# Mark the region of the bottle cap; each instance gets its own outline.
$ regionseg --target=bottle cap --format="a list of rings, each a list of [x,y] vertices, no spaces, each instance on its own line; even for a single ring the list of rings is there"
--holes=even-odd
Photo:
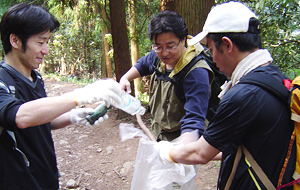
[[[146,110],[143,106],[140,106],[140,107],[137,113],[141,115],[145,115],[144,114]]]

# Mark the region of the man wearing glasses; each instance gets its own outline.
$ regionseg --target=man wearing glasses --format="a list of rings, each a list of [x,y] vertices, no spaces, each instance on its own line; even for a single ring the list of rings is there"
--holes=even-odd
[[[205,39],[212,52],[214,61],[218,67],[231,80],[222,87],[224,87],[219,96],[221,100],[216,113],[203,134],[196,142],[192,142],[180,147],[174,147],[169,141],[161,141],[157,144],[156,149],[163,163],[169,166],[173,166],[177,163],[192,164],[205,164],[211,160],[223,158],[217,189],[224,190],[283,189],[293,189],[290,182],[293,181],[292,176],[298,178],[294,175],[296,159],[296,147],[290,143],[292,132],[290,107],[273,93],[258,85],[245,82],[247,78],[253,80],[254,75],[259,81],[272,79],[278,83],[270,84],[270,88],[285,88],[282,81],[287,77],[272,63],[273,59],[268,49],[262,49],[260,34],[260,22],[254,12],[240,2],[229,2],[215,6],[208,15],[202,31],[188,42],[193,45]],[[289,151],[289,159],[285,158]],[[285,169],[283,164],[287,164]]]
[[[198,137],[203,134],[210,93],[210,84],[213,78],[213,73],[207,63],[203,60],[198,61],[187,73],[184,77],[183,82],[183,88],[185,99],[185,103],[181,102],[174,92],[174,84],[172,81],[175,75],[179,73],[192,59],[201,53],[204,49],[199,43],[192,46],[187,45],[188,32],[184,21],[181,16],[174,12],[168,11],[162,11],[155,16],[151,21],[149,25],[148,34],[153,43],[152,50],[149,54],[139,59],[134,67],[124,74],[120,80],[121,86],[129,93],[131,92],[130,83],[133,79],[143,76],[151,75],[149,90],[150,99],[149,105],[153,119],[151,130],[158,141],[165,140],[170,141],[180,136],[184,142],[196,139],[190,139],[188,134],[194,130],[198,130]]]

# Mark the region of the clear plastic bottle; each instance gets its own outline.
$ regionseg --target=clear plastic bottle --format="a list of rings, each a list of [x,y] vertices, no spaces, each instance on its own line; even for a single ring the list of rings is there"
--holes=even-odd
[[[124,91],[121,97],[121,102],[118,104],[114,103],[116,102],[111,102],[111,104],[115,107],[120,109],[132,115],[138,114],[143,115],[145,113],[145,109],[142,105],[141,107],[141,102],[136,98],[132,96]]]

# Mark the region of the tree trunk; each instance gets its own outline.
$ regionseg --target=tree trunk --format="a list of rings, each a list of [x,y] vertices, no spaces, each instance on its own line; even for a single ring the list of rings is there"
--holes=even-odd
[[[113,77],[112,70],[112,66],[110,57],[108,53],[110,49],[110,46],[105,37],[106,34],[109,33],[109,27],[107,23],[109,22],[107,18],[107,14],[106,12],[105,5],[103,4],[101,4],[95,0],[94,2],[96,9],[96,13],[100,15],[102,20],[102,30],[103,48],[102,48],[104,52],[102,53],[101,58],[101,74],[102,78],[111,78]]]
[[[66,56],[62,56],[60,60],[60,68],[61,66],[60,71],[60,76],[66,75],[66,65],[64,57]]]
[[[110,0],[109,3],[110,10],[111,26],[112,37],[113,41],[114,55],[115,70],[116,76],[117,81],[119,81],[123,74],[128,71],[131,67],[131,62],[129,50],[129,45],[127,33],[127,28],[125,10],[125,4],[124,0]],[[117,119],[119,119],[123,117],[125,112],[120,112],[119,110],[118,114]]]
[[[107,72],[106,71],[107,75],[106,77],[111,78],[113,77],[112,70],[112,65],[110,57],[108,53],[110,49],[109,43],[108,43],[106,38],[105,37],[106,34],[109,33],[109,29],[106,23],[105,25],[105,22],[107,22],[107,16],[106,11],[104,6],[101,6],[101,16],[103,21],[102,28],[103,39],[104,51],[105,58],[106,62],[105,61],[106,65],[103,67],[105,67]]]
[[[211,7],[215,5],[215,1],[213,0],[163,0],[159,0],[161,1],[160,6],[160,10],[169,10],[177,12],[178,14],[182,16],[185,21],[189,34],[194,36],[200,32],[202,31],[204,23],[207,17],[207,15],[211,9]]]
[[[107,72],[106,59],[105,50],[103,53],[102,51],[101,58],[101,78],[107,78],[108,76]],[[104,47],[104,41],[102,44],[102,47],[103,45],[102,50],[106,49]],[[105,35],[106,34],[102,33],[102,35],[104,40]]]
[[[137,22],[135,8],[135,1],[133,0],[129,0],[128,3],[128,8],[130,20],[130,24],[129,28],[130,30],[131,48],[131,54],[132,66],[135,65],[135,64],[140,57],[139,49],[139,45],[136,32],[136,26]],[[140,94],[141,90],[141,78],[138,78],[134,79],[134,87],[135,95],[136,95]]]
[[[131,67],[131,62],[129,50],[129,45],[127,33],[127,28],[125,12],[125,4],[124,0],[110,0],[110,5],[111,27],[113,43],[114,52],[114,56],[115,70],[117,81],[119,81],[122,75],[126,73]]]

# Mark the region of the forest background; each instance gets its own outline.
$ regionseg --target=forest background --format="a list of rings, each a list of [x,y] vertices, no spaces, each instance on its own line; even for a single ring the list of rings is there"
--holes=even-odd
[[[185,21],[190,35],[195,35],[201,31],[208,13],[214,5],[228,1],[224,0],[0,0],[0,15],[1,17],[8,7],[14,4],[22,2],[26,2],[31,4],[40,5],[47,9],[58,19],[61,24],[60,29],[53,34],[49,43],[50,54],[49,52],[39,70],[43,75],[52,75],[63,80],[78,82],[85,84],[101,78],[114,78],[118,81],[123,74],[142,56],[146,55],[151,49],[152,43],[148,38],[147,34],[148,24],[152,17],[160,11],[165,9],[175,11],[181,15]],[[300,58],[299,21],[300,17],[300,4],[299,0],[240,0],[255,12],[261,21],[261,32],[263,47],[270,51],[274,59],[274,63],[291,79],[300,74],[299,64]],[[132,84],[134,89],[133,94],[146,101],[147,93],[144,88],[147,84],[147,79],[136,79]],[[0,43],[0,55],[3,60],[4,54]]]

